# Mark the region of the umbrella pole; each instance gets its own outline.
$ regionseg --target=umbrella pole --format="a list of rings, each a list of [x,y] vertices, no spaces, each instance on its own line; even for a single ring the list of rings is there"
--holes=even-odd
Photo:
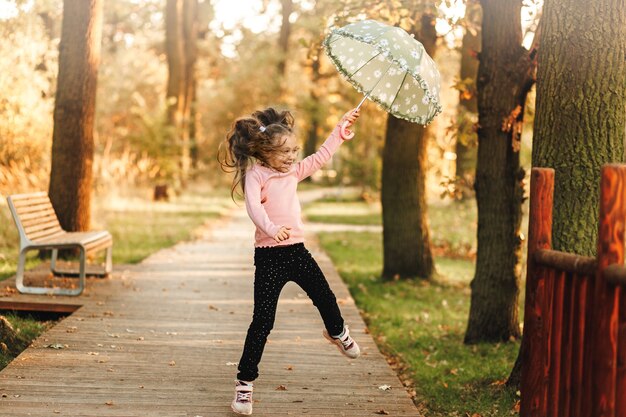
[[[363,98],[356,108],[356,110],[359,110],[360,108],[368,97],[369,97],[369,93],[367,93]]]

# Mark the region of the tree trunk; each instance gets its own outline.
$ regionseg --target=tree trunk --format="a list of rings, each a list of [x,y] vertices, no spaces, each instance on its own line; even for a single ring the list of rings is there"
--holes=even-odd
[[[186,105],[186,80],[185,39],[183,30],[184,24],[184,0],[167,0],[165,17],[166,31],[166,52],[168,67],[168,79],[166,95],[168,139],[175,144],[175,149],[180,149],[181,153],[179,177],[181,182],[185,182],[186,153],[188,149],[187,136],[184,129]]]
[[[192,149],[195,145],[196,122],[195,117],[195,99],[196,75],[195,70],[197,58],[198,19],[197,15],[198,11],[198,0],[184,0],[183,7],[183,26],[182,31],[183,37],[185,74],[183,82],[183,94],[184,100],[182,126],[182,136],[181,175],[184,182],[188,179],[192,163]]]
[[[534,166],[555,168],[555,182],[553,220],[553,249],[595,257],[598,228],[597,219],[601,165],[623,160],[626,98],[626,8],[623,0],[603,0],[595,2],[593,7],[573,0],[554,1],[549,0],[544,4],[542,44],[538,57],[537,92],[532,161]]]
[[[477,84],[479,121],[478,138],[478,154],[475,185],[478,211],[477,255],[475,276],[471,283],[471,304],[465,343],[507,341],[512,337],[519,338],[518,306],[521,248],[522,239],[520,233],[524,170],[520,168],[518,147],[525,99],[528,91],[529,76],[532,66],[529,54],[522,46],[522,33],[520,20],[521,4],[518,0],[481,0],[483,12],[482,31],[482,51],[480,55]]]
[[[318,134],[320,123],[320,98],[317,89],[321,80],[319,54],[315,54],[312,58],[311,69],[311,79],[313,87],[311,89],[309,97],[308,111],[311,117],[304,146],[304,154],[307,156],[316,153],[318,141]],[[312,177],[308,177],[307,180],[310,181]]]
[[[427,128],[389,115],[387,125],[385,144],[383,152],[381,201],[383,214],[383,251],[384,258],[383,277],[389,279],[396,276],[405,277],[417,277],[429,279],[435,271],[430,243],[427,215],[427,206],[425,188],[425,179],[427,159]],[[433,15],[423,15],[418,38],[424,46],[428,54],[433,57],[436,50],[436,34]]]
[[[102,0],[64,0],[62,33],[59,49],[59,70],[55,102],[51,168],[49,194],[61,225],[66,231],[81,231],[88,230],[90,226],[90,203],[94,146],[93,137],[97,76],[100,54],[102,26]]]
[[[279,39],[280,58],[278,65],[279,77],[284,78],[286,71],[286,64],[289,47],[289,39],[291,31],[291,23],[289,19],[293,11],[293,0],[281,0],[282,8],[282,21]]]
[[[471,0],[467,2],[465,19],[468,24],[462,41],[461,54],[460,80],[466,84],[466,91],[461,92],[459,103],[459,126],[456,144],[456,175],[463,183],[461,197],[471,197],[467,191],[474,181],[477,154],[476,145],[476,134],[474,130],[474,126],[477,114],[476,82],[478,70],[478,61],[477,56],[481,47],[481,40],[480,29],[478,25],[481,19],[481,10],[478,0]]]
[[[182,29],[183,13],[183,0],[167,0],[166,7],[166,17],[165,21],[166,27],[166,51],[168,67],[168,79],[166,95],[167,101],[167,108],[168,124],[175,128],[181,127],[184,107],[185,66],[184,53],[184,45]]]

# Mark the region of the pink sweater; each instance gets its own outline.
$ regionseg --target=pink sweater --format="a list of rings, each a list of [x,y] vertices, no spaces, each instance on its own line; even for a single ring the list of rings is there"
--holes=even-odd
[[[296,192],[298,183],[320,169],[331,157],[343,142],[336,127],[318,151],[292,166],[288,172],[282,173],[256,163],[247,172],[245,178],[245,202],[248,215],[256,226],[255,239],[255,247],[281,246],[304,242],[303,224],[301,218],[301,207]],[[289,239],[277,243],[273,238],[278,232],[281,226],[291,227]]]

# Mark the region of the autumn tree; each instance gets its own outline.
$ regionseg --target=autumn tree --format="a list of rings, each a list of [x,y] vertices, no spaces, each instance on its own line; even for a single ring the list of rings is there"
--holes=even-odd
[[[92,190],[92,167],[94,152],[94,140],[93,136],[97,75],[100,57],[102,21],[102,0],[64,0],[62,32],[59,50],[59,69],[55,102],[51,168],[49,194],[63,228],[69,231],[80,231],[90,229],[90,198]]]
[[[192,118],[192,100],[196,97],[195,92],[196,83],[195,76],[195,66],[197,58],[197,49],[196,45],[198,34],[197,14],[198,10],[198,0],[167,0],[166,7],[166,51],[168,67],[168,77],[166,97],[167,101],[167,120],[172,141],[180,146],[181,151],[180,160],[180,178],[184,183],[189,175],[191,164],[191,147],[190,132],[195,135],[195,117]]]
[[[553,248],[557,250],[590,256],[596,254],[597,216],[601,167],[606,163],[623,161],[626,112],[626,5],[623,0],[599,0],[592,6],[573,0],[546,0],[544,7],[542,43],[538,58],[536,112],[534,127],[532,166],[555,168],[555,186],[553,216]]]
[[[477,85],[478,115],[478,156],[476,170],[475,187],[478,211],[477,254],[475,275],[471,283],[471,303],[465,343],[505,341],[519,337],[518,308],[522,238],[520,229],[522,216],[521,208],[524,197],[523,181],[525,174],[520,166],[519,153],[522,122],[527,94],[534,81],[534,52],[530,52],[522,46],[521,8],[522,4],[519,0],[481,0],[482,12],[482,44],[479,61]]]
[[[383,154],[381,199],[383,223],[383,277],[388,279],[396,276],[430,278],[435,269],[432,254],[428,227],[425,177],[427,160],[427,128],[389,115],[387,121],[385,144]],[[435,20],[433,14],[424,13],[415,22],[411,31],[424,46],[425,50],[432,58],[435,54],[437,34],[434,26]]]

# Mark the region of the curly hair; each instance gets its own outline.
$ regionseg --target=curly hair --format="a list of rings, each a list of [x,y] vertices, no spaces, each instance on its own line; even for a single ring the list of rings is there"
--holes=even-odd
[[[234,194],[237,186],[241,184],[241,190],[245,193],[245,176],[248,169],[257,161],[267,164],[270,155],[278,150],[282,145],[276,139],[288,134],[293,134],[294,119],[290,111],[278,111],[271,107],[264,110],[256,111],[249,116],[237,119],[221,144],[218,153],[218,161],[225,172],[235,172],[231,189],[231,196],[234,200]]]

